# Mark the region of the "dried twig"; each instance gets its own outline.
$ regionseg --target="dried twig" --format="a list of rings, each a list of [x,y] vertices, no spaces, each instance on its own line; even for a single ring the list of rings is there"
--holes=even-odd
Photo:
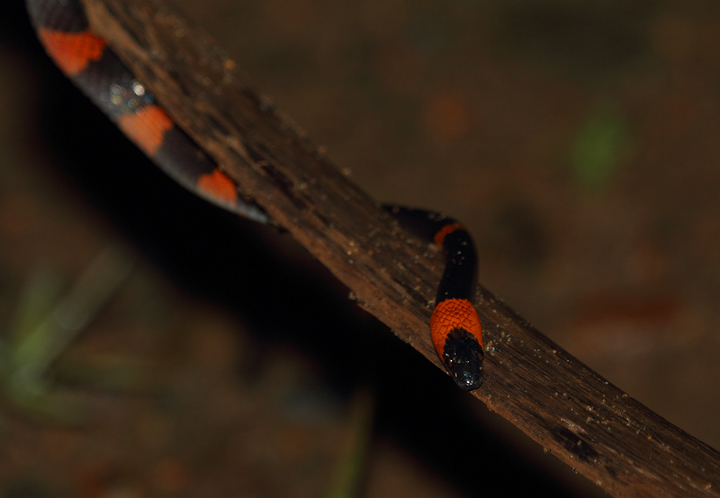
[[[360,304],[431,361],[440,366],[429,339],[430,303],[440,277],[441,257],[396,225],[369,196],[342,175],[298,130],[283,121],[269,104],[246,87],[238,77],[234,63],[201,31],[189,25],[153,0],[85,0],[94,28],[111,41],[112,46],[152,90],[175,120],[218,162],[271,217],[351,289]],[[486,332],[486,383],[473,394],[571,467],[615,496],[720,496],[720,454],[644,407],[547,339],[485,289],[478,289],[476,304]]]

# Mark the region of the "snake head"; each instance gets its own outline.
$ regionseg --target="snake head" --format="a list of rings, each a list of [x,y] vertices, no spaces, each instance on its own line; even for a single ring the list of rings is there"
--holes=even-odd
[[[483,369],[482,362],[484,354],[478,340],[471,334],[465,330],[460,328],[456,328],[451,331],[446,340],[443,353],[443,361],[448,371],[456,383],[461,389],[469,391],[479,388],[483,382]]]

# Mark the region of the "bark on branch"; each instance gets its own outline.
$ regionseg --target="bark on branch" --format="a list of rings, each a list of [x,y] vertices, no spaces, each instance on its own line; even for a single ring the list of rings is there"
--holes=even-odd
[[[241,185],[246,195],[267,211],[274,223],[284,228],[352,291],[360,304],[434,364],[441,366],[428,336],[431,305],[443,265],[439,254],[404,231],[366,194],[340,173],[297,129],[278,116],[271,104],[248,88],[239,77],[234,63],[205,33],[193,27],[154,0],[84,0],[93,26],[149,87],[176,122]],[[615,496],[720,496],[720,453],[671,424],[618,389],[550,341],[488,291],[480,287],[475,300],[486,334],[485,385],[473,394],[567,464]]]

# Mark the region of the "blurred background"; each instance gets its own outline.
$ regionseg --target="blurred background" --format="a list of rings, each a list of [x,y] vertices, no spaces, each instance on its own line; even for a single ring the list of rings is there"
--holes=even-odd
[[[347,299],[347,291],[287,237],[231,216],[175,186],[130,145],[51,64],[34,38],[21,1],[11,0],[0,17],[0,361],[2,399],[0,417],[0,495],[9,497],[276,496],[394,496],[435,497],[536,495],[585,496],[598,491],[486,409]],[[250,84],[266,95],[377,200],[440,210],[460,219],[473,233],[480,253],[480,282],[564,348],[651,409],[711,446],[720,447],[720,333],[720,53],[720,6],[708,1],[425,0],[410,2],[395,0],[174,0],[169,3],[216,38],[247,74]]]

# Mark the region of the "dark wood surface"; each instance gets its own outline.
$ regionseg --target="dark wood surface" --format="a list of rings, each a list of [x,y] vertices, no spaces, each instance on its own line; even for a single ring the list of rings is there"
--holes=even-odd
[[[441,273],[442,258],[436,250],[414,239],[381,210],[377,203],[345,177],[296,127],[274,110],[272,103],[245,86],[234,63],[204,32],[186,24],[171,11],[150,0],[85,0],[92,24],[153,91],[174,119],[243,187],[245,194],[268,212],[275,224],[285,229],[349,288],[356,301],[434,364],[441,366],[428,337],[433,295]],[[638,403],[550,341],[488,291],[480,287],[475,301],[484,327],[486,346],[486,382],[474,395],[568,465],[614,496],[720,496],[720,454]]]

